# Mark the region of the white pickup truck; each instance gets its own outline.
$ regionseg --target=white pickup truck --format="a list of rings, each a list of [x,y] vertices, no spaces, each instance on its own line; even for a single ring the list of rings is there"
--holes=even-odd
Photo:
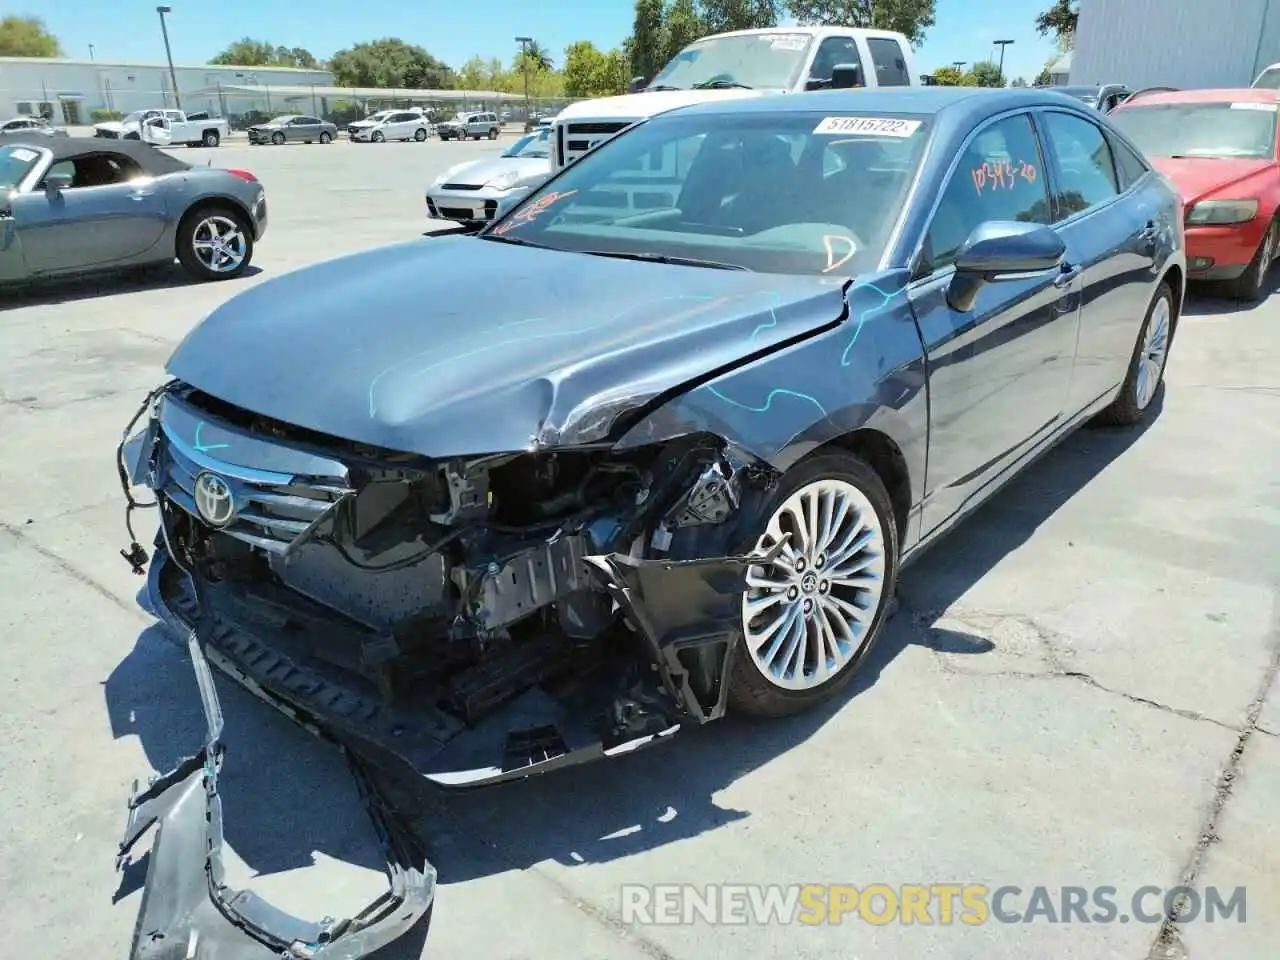
[[[849,27],[789,27],[736,31],[707,36],[685,47],[655,78],[634,77],[630,94],[577,102],[566,107],[552,120],[552,169],[556,171],[635,122],[675,108],[715,99],[742,98],[824,89],[860,87],[922,86],[909,41],[901,33]]]
[[[167,109],[149,109],[131,112],[120,121],[103,122],[95,125],[95,136],[104,138],[157,140],[164,138],[152,136],[156,128],[161,127],[168,131],[168,143],[195,146],[217,147],[230,131],[229,124],[225,119],[212,118],[206,113],[195,113],[188,115],[181,110]]]

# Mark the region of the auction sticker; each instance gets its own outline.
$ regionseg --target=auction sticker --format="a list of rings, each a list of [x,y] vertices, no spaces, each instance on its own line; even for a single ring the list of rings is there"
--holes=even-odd
[[[813,134],[856,134],[900,138],[910,137],[921,125],[922,121],[896,118],[872,117],[825,117],[814,129]]]
[[[34,160],[38,155],[35,151],[24,149],[14,149],[10,155],[15,159],[24,162]]]
[[[1276,113],[1278,107],[1277,103],[1255,102],[1234,102],[1230,105],[1233,110],[1251,110]]]
[[[770,44],[770,48],[776,50],[799,51],[804,50],[809,41],[808,35],[799,34],[801,35],[783,35],[775,37]]]

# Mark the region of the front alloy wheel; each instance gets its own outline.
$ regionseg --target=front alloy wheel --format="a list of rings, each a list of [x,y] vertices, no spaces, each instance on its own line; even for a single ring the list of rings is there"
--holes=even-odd
[[[771,564],[749,568],[741,601],[742,646],[735,659],[729,697],[736,708],[756,715],[779,716],[797,712],[829,698],[850,680],[876,638],[892,593],[896,567],[897,538],[889,498],[878,475],[862,461],[848,454],[827,454],[797,467],[791,483],[784,482],[755,547],[757,552],[779,551]]]

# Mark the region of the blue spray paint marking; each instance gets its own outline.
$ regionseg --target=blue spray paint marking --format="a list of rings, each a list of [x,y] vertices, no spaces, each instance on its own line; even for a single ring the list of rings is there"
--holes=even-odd
[[[196,451],[201,452],[208,452],[213,450],[227,448],[230,444],[222,443],[205,445],[201,440],[201,435],[205,424],[202,420],[197,425],[193,441],[193,446]]]
[[[785,389],[775,389],[770,391],[762,407],[742,403],[723,394],[709,384],[706,389],[718,398],[734,407],[755,413],[765,413],[769,411],[776,396],[787,396],[810,403],[821,412],[825,419],[829,416],[821,402],[811,395]],[[856,342],[863,326],[870,316],[883,310],[892,298],[906,288],[887,293],[874,284],[865,282],[856,285],[849,291],[850,295],[861,289],[868,288],[880,295],[882,299],[880,303],[864,311],[860,314],[852,336],[841,355],[840,367],[849,366],[849,354]],[[777,323],[775,314],[772,323],[763,324],[752,334],[753,338],[762,330]]]
[[[735,407],[754,413],[762,414],[767,412],[771,409],[775,397],[784,396],[807,402],[813,405],[825,419],[829,416],[821,402],[812,396],[794,391],[779,388],[770,391],[766,398],[763,406],[753,406],[739,402],[719,392],[716,388],[709,386],[706,389],[721,400]]]
[[[860,289],[871,289],[882,297],[881,303],[861,313],[851,338],[841,355],[840,367],[847,367],[849,363],[849,354],[856,343],[863,327],[868,317],[883,310],[894,296],[904,291],[905,287],[895,291],[887,293],[872,283],[863,283],[855,286],[850,292],[851,294]]]
[[[769,306],[770,319],[768,322],[758,325],[752,333],[748,343],[754,342],[757,336],[763,331],[777,326],[778,322],[776,311],[777,307],[781,304],[782,296],[780,292],[774,291],[769,293],[773,298],[773,303]]]
[[[706,302],[717,298],[701,295],[679,295],[633,305],[603,321],[584,327],[571,330],[521,337],[499,341],[459,354],[452,355],[415,370],[410,376],[420,377],[439,367],[494,350],[537,340],[575,336],[611,325],[638,307],[660,302],[685,301]],[[377,386],[387,375],[435,352],[431,350],[417,354],[398,362],[375,376],[370,383],[368,393],[370,417],[376,416],[377,404],[375,396]],[[540,322],[546,322],[546,318],[539,317],[502,324],[484,332],[490,334],[514,327]]]

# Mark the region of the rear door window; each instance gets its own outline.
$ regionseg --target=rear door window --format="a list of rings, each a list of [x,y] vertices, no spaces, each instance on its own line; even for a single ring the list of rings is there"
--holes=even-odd
[[[910,86],[910,78],[905,56],[898,40],[889,38],[876,37],[866,39],[876,74],[877,84],[882,87],[893,86]]]

